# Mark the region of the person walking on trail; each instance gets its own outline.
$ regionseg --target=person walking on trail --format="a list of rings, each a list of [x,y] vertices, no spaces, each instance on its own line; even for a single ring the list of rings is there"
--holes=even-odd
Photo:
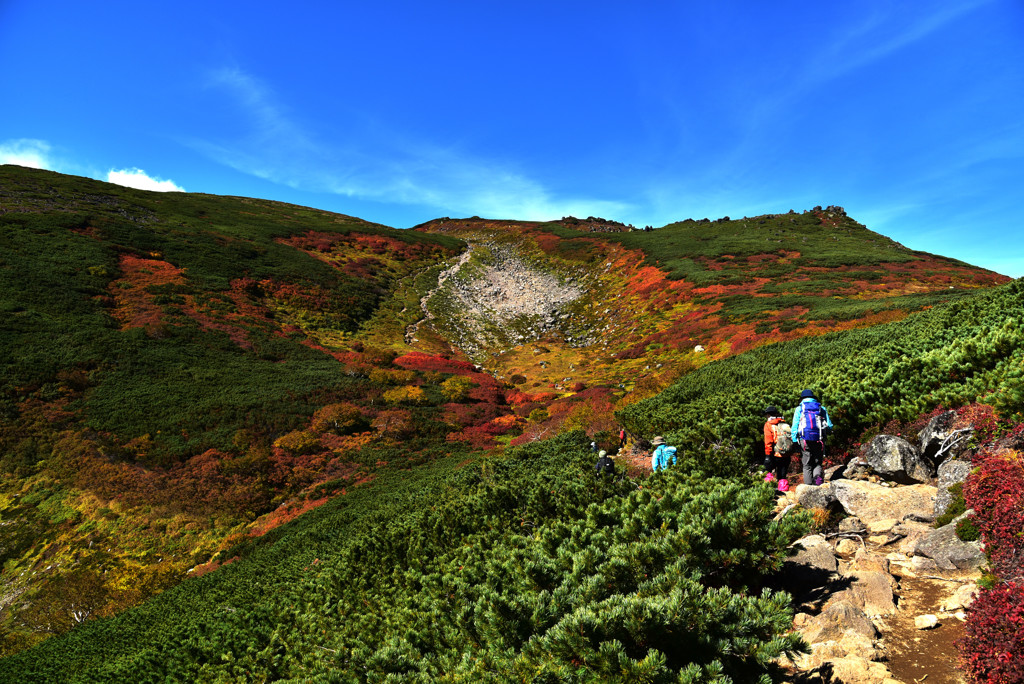
[[[667,445],[664,436],[656,436],[652,442],[652,446],[655,447],[652,456],[652,468],[653,472],[667,469],[669,465],[675,465],[676,461],[676,447]]]
[[[764,414],[767,418],[763,428],[765,454],[766,482],[777,482],[777,488],[781,493],[789,490],[789,484],[787,477],[787,472],[794,443],[791,437],[791,426],[785,422],[780,410],[772,404],[764,410]]]
[[[619,434],[619,438],[620,442],[619,447],[620,449],[625,446],[626,440],[626,432],[624,428],[620,428]]]
[[[794,411],[791,430],[791,435],[794,442],[799,442],[802,453],[803,478],[806,485],[823,485],[824,439],[833,426],[826,409],[816,398],[812,390],[806,389],[801,392],[801,401]]]
[[[601,450],[599,453],[599,457],[597,462],[595,465],[595,472],[599,475],[606,473],[613,475],[615,475],[615,465],[614,460],[610,458],[605,450]]]

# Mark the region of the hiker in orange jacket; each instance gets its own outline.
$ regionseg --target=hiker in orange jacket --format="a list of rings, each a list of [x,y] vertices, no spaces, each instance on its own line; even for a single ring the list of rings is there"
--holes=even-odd
[[[789,464],[790,456],[789,452],[778,454],[777,442],[779,433],[779,425],[784,426],[783,430],[788,430],[789,426],[785,424],[780,410],[775,406],[769,406],[763,411],[767,418],[763,428],[765,453],[765,466],[768,472],[764,480],[776,482],[778,491],[787,491],[790,487],[786,478]]]

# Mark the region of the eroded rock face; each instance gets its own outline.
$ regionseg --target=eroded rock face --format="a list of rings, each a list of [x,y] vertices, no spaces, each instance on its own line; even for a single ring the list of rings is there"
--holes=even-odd
[[[901,520],[910,515],[920,515],[931,516],[937,487],[921,484],[898,487],[890,487],[868,482],[849,480],[839,480],[829,484],[835,493],[837,499],[847,513],[857,517],[866,524],[887,519]]]
[[[902,438],[890,435],[877,435],[865,450],[864,457],[874,472],[883,478],[903,484],[925,483],[935,476],[934,468],[922,457],[914,446]]]
[[[780,576],[785,588],[793,594],[797,603],[820,604],[829,593],[829,587],[838,575],[838,562],[834,554],[832,547],[822,535],[810,535],[799,540],[791,547],[796,551],[795,555],[786,559]]]
[[[870,661],[865,658],[853,656],[849,656],[832,661],[834,681],[839,681],[845,684],[900,684],[897,680],[893,679],[883,663]]]
[[[893,577],[886,572],[875,570],[855,570],[844,575],[852,581],[850,588],[842,593],[847,595],[850,602],[859,608],[868,616],[890,615],[896,612],[896,604],[893,591],[894,583]]]

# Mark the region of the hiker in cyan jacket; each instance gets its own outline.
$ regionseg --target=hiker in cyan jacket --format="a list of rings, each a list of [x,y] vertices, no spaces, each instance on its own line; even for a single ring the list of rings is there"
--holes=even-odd
[[[666,470],[669,465],[675,465],[676,461],[676,447],[666,445],[665,438],[661,436],[656,436],[651,445],[655,447],[652,457],[652,471],[657,472],[660,470]]]
[[[800,445],[802,452],[803,478],[806,485],[823,485],[824,438],[833,426],[826,409],[816,398],[812,390],[806,389],[801,392],[801,402],[795,409],[792,424],[792,439]]]

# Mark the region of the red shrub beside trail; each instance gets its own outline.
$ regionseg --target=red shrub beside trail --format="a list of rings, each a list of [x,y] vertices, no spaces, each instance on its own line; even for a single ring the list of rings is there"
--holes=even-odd
[[[1024,584],[1007,583],[981,593],[971,606],[969,619],[966,624],[966,637],[960,642],[961,664],[967,674],[976,682],[983,684],[1016,684],[1024,681]]]
[[[1024,582],[1024,486],[1024,456],[1015,451],[1003,451],[988,455],[982,451],[976,459],[977,470],[968,477],[963,486],[964,499],[968,507],[975,510],[974,521],[981,533],[993,572],[1002,579]]]

